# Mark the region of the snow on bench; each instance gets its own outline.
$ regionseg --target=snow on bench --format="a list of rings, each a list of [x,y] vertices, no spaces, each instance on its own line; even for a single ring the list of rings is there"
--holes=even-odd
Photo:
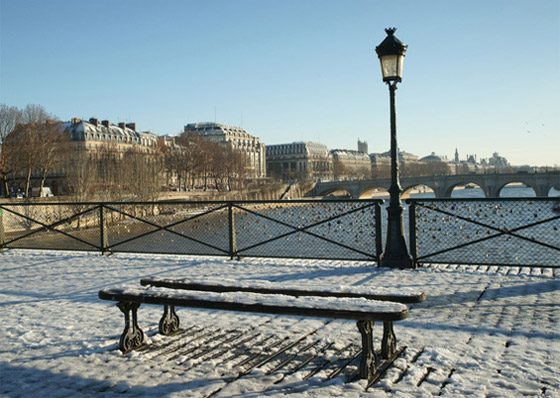
[[[349,297],[360,298],[365,298],[371,300],[390,301],[408,304],[413,303],[417,303],[425,301],[426,297],[425,293],[411,288],[401,287],[397,289],[388,287],[376,287],[373,291],[369,286],[366,291],[363,286],[348,286],[340,285],[331,287],[327,290],[309,290],[307,286],[303,285],[299,286],[291,284],[291,289],[286,289],[284,284],[281,285],[277,283],[265,281],[236,281],[224,279],[215,280],[207,279],[203,281],[195,281],[187,278],[179,279],[153,278],[143,278],[140,282],[142,286],[164,287],[172,289],[187,290],[222,292],[249,292],[265,294],[281,294],[293,296]]]

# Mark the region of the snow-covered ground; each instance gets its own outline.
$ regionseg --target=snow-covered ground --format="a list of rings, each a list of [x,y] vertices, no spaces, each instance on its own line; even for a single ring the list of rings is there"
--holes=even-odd
[[[0,395],[8,397],[78,397],[82,396],[181,397],[258,397],[263,396],[340,397],[461,397],[560,397],[560,270],[518,268],[434,266],[412,271],[374,268],[363,262],[274,259],[244,259],[235,262],[222,258],[117,254],[110,256],[88,253],[11,250],[0,254]],[[346,382],[341,375],[326,381],[328,367],[305,380],[305,368],[288,375],[281,369],[274,371],[272,361],[241,375],[236,348],[242,344],[242,337],[253,334],[259,351],[266,349],[274,339],[309,342],[307,351],[325,362],[338,363],[348,352],[360,348],[360,337],[355,322],[189,309],[178,309],[182,327],[192,331],[183,335],[163,337],[155,333],[162,309],[147,304],[139,309],[139,322],[159,350],[147,350],[123,356],[116,347],[124,324],[123,317],[113,302],[98,300],[99,289],[116,285],[139,287],[139,278],[148,276],[171,278],[186,277],[196,280],[236,280],[243,284],[274,282],[286,287],[333,288],[375,290],[377,286],[423,290],[428,297],[425,303],[411,305],[408,319],[394,323],[398,342],[408,347],[380,382],[366,391],[364,381]],[[204,356],[204,348],[210,348],[213,358]],[[197,359],[188,353],[201,352]],[[376,325],[376,337],[380,335],[380,326]]]

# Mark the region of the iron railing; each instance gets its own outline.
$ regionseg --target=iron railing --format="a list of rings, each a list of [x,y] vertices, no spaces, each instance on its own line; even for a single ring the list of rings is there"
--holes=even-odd
[[[560,267],[560,198],[542,198],[443,199],[409,199],[409,238],[412,257],[416,264],[430,263],[525,266],[540,267]]]
[[[0,203],[0,249],[15,248],[97,251],[228,256],[234,258],[242,256],[379,261],[382,255],[382,226],[385,216],[381,209],[382,200],[286,200],[282,201],[152,202]],[[491,199],[408,199],[408,216],[409,249],[415,264],[435,263],[548,267],[560,267],[560,198],[495,198]]]
[[[18,248],[80,250],[108,252],[124,252],[228,256],[232,258],[242,256],[366,260],[378,261],[381,254],[381,200],[292,200],[288,201],[155,202],[29,203],[0,204],[0,248]]]

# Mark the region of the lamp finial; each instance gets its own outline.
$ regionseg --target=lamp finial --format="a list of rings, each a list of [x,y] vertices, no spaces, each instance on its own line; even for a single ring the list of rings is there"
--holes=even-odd
[[[386,28],[385,31],[389,36],[393,36],[394,32],[398,29],[394,27],[392,28]]]

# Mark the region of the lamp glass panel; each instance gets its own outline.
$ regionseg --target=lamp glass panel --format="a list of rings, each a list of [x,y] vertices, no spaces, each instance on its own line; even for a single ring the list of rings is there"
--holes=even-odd
[[[390,80],[397,79],[402,77],[402,67],[403,55],[385,55],[380,58],[383,77],[384,80]]]
[[[404,56],[400,55],[398,56],[397,69],[397,74],[399,78],[402,78],[403,66]]]

